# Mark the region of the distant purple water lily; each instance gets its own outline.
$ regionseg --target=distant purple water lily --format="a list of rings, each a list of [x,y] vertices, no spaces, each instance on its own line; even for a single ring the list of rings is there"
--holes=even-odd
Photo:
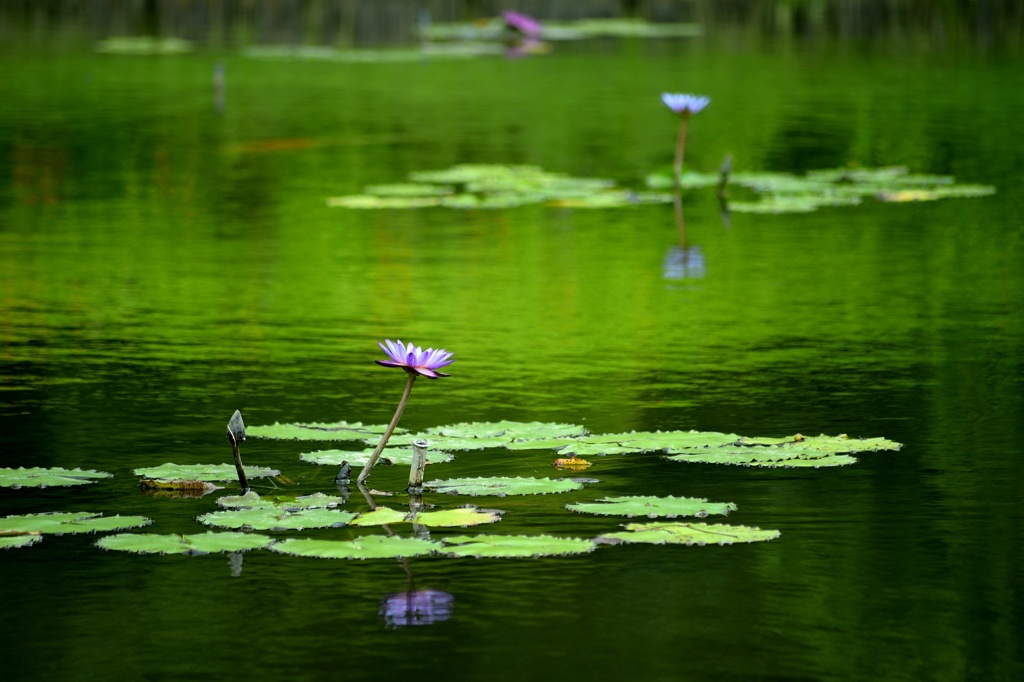
[[[377,343],[390,359],[386,360],[374,360],[378,364],[388,367],[400,367],[408,373],[408,379],[401,400],[391,421],[374,451],[363,468],[357,480],[357,484],[362,484],[366,480],[397,425],[408,401],[415,379],[421,375],[431,379],[450,376],[437,370],[454,362],[453,353],[440,349],[436,350],[432,348],[423,349],[410,343],[405,345],[399,339],[396,343],[387,338],[386,341]]]
[[[661,97],[664,104],[680,117],[680,124],[677,142],[674,170],[674,175],[677,192],[681,186],[681,178],[685,148],[687,128],[687,124],[690,116],[700,112],[710,104],[710,98],[705,96],[675,93],[663,93]]]
[[[710,104],[710,97],[689,94],[663,93],[661,97],[665,105],[675,113],[682,116],[687,116],[698,113]]]
[[[413,372],[431,379],[450,376],[449,374],[435,371],[454,362],[452,358],[453,354],[442,349],[429,348],[425,350],[410,343],[405,345],[399,339],[396,343],[387,338],[384,342],[377,342],[382,350],[389,356],[390,360],[375,360],[377,364],[389,367],[400,367],[411,373]]]

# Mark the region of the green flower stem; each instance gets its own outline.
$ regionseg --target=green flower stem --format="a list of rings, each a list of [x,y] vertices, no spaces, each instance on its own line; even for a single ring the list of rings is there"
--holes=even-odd
[[[362,484],[368,477],[372,468],[375,465],[399,421],[408,401],[414,381],[418,375],[414,372],[408,372],[408,380],[403,394],[397,409],[381,440],[357,479],[357,484]]]
[[[680,125],[675,158],[674,175],[676,188],[681,188],[681,178],[685,149],[688,118],[687,114],[680,117]]]

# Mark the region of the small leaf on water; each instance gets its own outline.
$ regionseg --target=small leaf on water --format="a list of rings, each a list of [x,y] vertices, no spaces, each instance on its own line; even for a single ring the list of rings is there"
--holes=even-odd
[[[333,559],[390,559],[402,557],[413,557],[428,554],[440,548],[440,543],[416,538],[405,538],[394,536],[371,535],[359,537],[349,541],[335,540],[325,540],[304,538],[279,541],[270,547],[271,551],[298,556]]]
[[[638,496],[626,496],[624,497],[606,497],[590,503],[583,502],[566,505],[566,508],[572,511],[604,515],[613,515],[659,517],[694,516],[700,518],[713,514],[726,514],[737,509],[735,503],[712,503],[702,498]]]
[[[237,481],[238,477],[237,470],[233,464],[181,465],[170,463],[166,463],[157,467],[139,468],[134,470],[135,475],[150,479],[222,482]],[[280,471],[266,467],[250,466],[246,465],[244,469],[246,476],[250,478],[271,477],[279,475]]]
[[[570,480],[561,479],[519,477],[482,477],[478,478],[457,478],[445,480],[437,480],[424,483],[424,487],[443,493],[480,496],[493,495],[499,496],[558,493],[581,489],[583,484]]]
[[[331,496],[319,492],[304,496],[273,496],[261,497],[253,490],[244,495],[224,496],[217,499],[217,504],[223,507],[233,509],[275,509],[285,512],[291,512],[308,509],[333,508],[344,504],[344,498],[337,496]]]
[[[402,523],[413,523],[428,527],[462,527],[493,523],[501,520],[501,513],[493,510],[480,510],[473,507],[465,507],[456,509],[425,512],[419,512],[416,516],[411,518],[409,511],[400,511],[385,507],[379,507],[373,511],[365,513],[350,523],[351,526],[371,526]]]
[[[185,535],[170,534],[166,535],[133,533],[119,534],[102,538],[95,543],[103,549],[148,554],[197,554],[231,552],[239,552],[269,547],[274,541],[272,537],[257,534],[234,532],[208,532],[199,534]]]
[[[50,512],[0,518],[0,530],[12,530],[52,534],[75,533],[87,533],[118,530],[143,526],[153,522],[144,516],[116,516],[104,517],[92,512]]]
[[[667,522],[655,522],[642,524],[625,524],[626,531],[607,533],[597,539],[603,543],[610,539],[628,543],[701,545],[714,544],[721,545],[765,541],[779,538],[780,532],[776,530],[764,530],[754,527],[719,524]]]
[[[449,556],[456,557],[501,558],[534,558],[544,556],[555,556],[577,554],[593,551],[596,546],[593,541],[587,539],[544,536],[520,536],[478,535],[449,537],[443,539],[444,547],[442,551]]]
[[[88,484],[100,479],[113,477],[110,473],[92,470],[74,469],[67,469],[60,467],[43,468],[38,467],[30,468],[0,468],[0,487],[9,487],[14,488],[31,487],[67,486]]]

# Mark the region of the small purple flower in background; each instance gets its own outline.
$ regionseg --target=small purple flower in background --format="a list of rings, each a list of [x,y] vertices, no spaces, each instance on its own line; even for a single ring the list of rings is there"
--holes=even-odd
[[[437,370],[454,362],[452,358],[453,353],[440,349],[429,348],[425,350],[412,344],[403,344],[399,339],[396,343],[387,338],[384,342],[377,342],[380,347],[390,359],[386,360],[374,360],[378,364],[388,367],[399,367],[407,372],[408,378],[402,398],[391,421],[374,451],[363,468],[357,480],[357,484],[362,484],[366,480],[397,425],[408,401],[414,381],[417,377],[422,376],[432,379],[451,376]]]
[[[664,104],[680,117],[680,125],[677,144],[674,168],[674,175],[677,193],[681,187],[681,178],[685,149],[687,125],[690,116],[701,111],[710,104],[710,97],[690,94],[668,93],[663,93],[661,97]]]
[[[428,348],[425,352],[421,347],[417,347],[410,343],[405,345],[399,339],[396,343],[387,338],[384,343],[378,341],[378,345],[392,360],[375,360],[377,364],[389,367],[400,367],[411,373],[413,372],[431,379],[450,376],[449,374],[435,371],[454,362],[452,358],[453,354],[442,349]]]
[[[451,617],[454,604],[454,596],[448,593],[436,590],[420,590],[388,595],[382,600],[379,610],[379,615],[383,617],[387,626],[394,628],[413,625],[427,625],[432,623],[446,620]]]
[[[542,30],[541,23],[535,19],[519,12],[509,10],[503,13],[503,20],[508,27],[519,32],[527,37],[538,37]]]
[[[661,97],[663,102],[675,113],[681,116],[687,116],[698,113],[710,104],[710,97],[688,94],[663,93]]]

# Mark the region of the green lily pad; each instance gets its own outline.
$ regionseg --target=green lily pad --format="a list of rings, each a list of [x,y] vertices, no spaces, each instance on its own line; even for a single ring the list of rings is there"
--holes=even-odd
[[[262,497],[253,491],[251,491],[244,495],[238,496],[224,496],[217,499],[217,504],[223,507],[233,509],[275,509],[287,512],[291,512],[310,509],[333,508],[342,505],[346,501],[342,497],[316,493],[304,496],[272,496]]]
[[[198,554],[232,552],[232,553],[265,548],[275,542],[273,538],[264,535],[236,532],[206,532],[206,533],[186,535],[170,534],[163,535],[155,534],[127,533],[104,537],[97,541],[96,545],[104,549],[131,552],[142,554]]]
[[[719,174],[701,173],[690,171],[683,171],[680,180],[680,186],[684,189],[691,189],[717,186],[722,178]],[[647,176],[646,181],[647,186],[654,189],[671,189],[675,187],[674,169],[670,167],[654,172]]]
[[[375,63],[400,63],[421,62],[427,59],[445,59],[460,60],[501,54],[503,50],[494,44],[466,41],[448,45],[433,45],[429,44],[413,48],[371,49],[337,49],[325,46],[301,45],[261,45],[248,47],[242,52],[246,57],[260,59],[300,61],[318,61],[354,64]]]
[[[609,533],[598,538],[598,542],[615,542],[657,544],[674,544],[693,545],[749,543],[777,539],[781,533],[776,530],[764,530],[754,527],[719,524],[664,522],[655,522],[643,524],[625,524],[626,531]]]
[[[584,435],[586,431],[584,427],[570,424],[531,422],[499,421],[501,422],[484,422],[462,423],[430,428],[425,433],[432,435],[440,435],[449,437],[460,438],[506,437],[511,440],[525,440],[564,437],[575,437]]]
[[[311,528],[342,527],[351,522],[358,514],[341,510],[321,508],[302,509],[294,511],[275,506],[271,508],[262,507],[211,512],[198,517],[199,522],[209,526],[233,529],[274,531],[299,530]]]
[[[646,516],[651,518],[662,517],[692,516],[703,518],[711,514],[726,514],[737,509],[735,503],[712,503],[705,499],[681,497],[625,496],[627,497],[606,497],[590,503],[583,502],[566,505],[567,510],[603,515]]]
[[[186,40],[172,37],[164,38],[157,38],[145,36],[115,36],[99,42],[96,46],[96,51],[103,53],[127,55],[167,55],[187,53],[193,49],[192,43]]]
[[[102,517],[99,513],[85,512],[52,512],[0,518],[0,530],[34,532],[51,534],[104,532],[144,526],[153,522],[149,519],[142,516],[118,516]]]
[[[544,439],[513,441],[506,444],[505,447],[511,450],[535,450],[548,449],[557,450],[569,445],[578,445],[580,440],[572,438],[544,438]]]
[[[16,535],[0,535],[0,549],[9,549],[30,546],[42,541],[42,535],[35,533],[27,533]]]
[[[901,202],[932,201],[947,198],[969,198],[989,196],[995,193],[995,188],[990,186],[974,185],[957,186],[928,189],[909,189],[879,192],[876,196],[878,200],[888,202]]]
[[[568,479],[533,478],[529,477],[482,477],[478,478],[458,478],[425,482],[424,487],[443,493],[479,496],[493,495],[498,496],[558,493],[581,489],[584,484]]]
[[[396,183],[370,186],[363,188],[366,194],[382,197],[438,197],[452,194],[454,190],[451,186],[422,183]]]
[[[429,454],[430,450],[449,451],[470,451],[505,447],[511,439],[506,436],[484,437],[450,437],[426,434],[403,434],[403,435],[391,438],[388,443],[398,446],[409,446],[417,440],[425,440],[428,444],[428,462],[430,458]],[[367,443],[372,443],[368,438]]]
[[[289,539],[275,543],[270,549],[276,552],[298,556],[334,559],[367,559],[413,557],[428,554],[440,548],[440,544],[422,539],[372,535],[359,537],[349,541],[309,539]]]
[[[234,464],[206,465],[181,465],[170,463],[166,463],[156,467],[141,468],[133,470],[135,474],[144,478],[166,480],[208,481],[206,482],[237,480],[238,474]],[[281,474],[278,470],[265,467],[251,466],[243,466],[247,478],[272,477]]]
[[[433,207],[441,205],[441,199],[436,196],[377,196],[368,194],[332,197],[327,200],[328,206],[334,208],[363,209],[403,209]]]
[[[109,478],[114,475],[103,471],[76,469],[67,469],[59,467],[45,468],[34,467],[30,468],[0,468],[0,487],[18,488],[23,487],[39,487],[80,485],[92,483],[99,479]]]
[[[475,536],[460,536],[444,538],[443,552],[449,556],[456,557],[501,558],[533,558],[545,556],[558,556],[584,553],[593,551],[596,546],[592,540],[577,538],[565,538],[546,536],[520,536],[479,535]]]
[[[278,423],[268,426],[247,426],[247,437],[287,440],[342,441],[359,440],[375,436],[379,439],[386,430],[387,425],[364,425],[360,422],[349,423],[344,421],[329,423],[294,423],[284,424]],[[402,433],[403,429],[397,428],[396,433]]]
[[[373,511],[362,515],[350,523],[354,526],[369,526],[402,523],[412,523],[429,527],[463,527],[494,523],[501,520],[501,513],[491,510],[482,510],[472,507],[466,507],[455,509],[424,512],[420,512],[413,518],[409,518],[409,512],[398,511],[387,507],[379,507]]]
[[[367,463],[375,448],[370,448],[359,451],[345,450],[324,450],[305,453],[300,453],[299,457],[303,461],[320,465],[339,466],[346,461],[353,467],[363,466]],[[389,439],[389,443],[398,447],[386,447],[381,454],[382,458],[396,465],[411,465],[413,454],[411,443],[418,438],[400,436]],[[450,453],[428,448],[426,460],[427,464],[447,463],[455,459]],[[410,445],[402,445],[402,441],[408,441]]]
[[[699,449],[671,449],[668,459],[679,462],[691,462],[769,467],[786,467],[807,466],[814,467],[841,466],[855,463],[856,459],[848,455],[842,455],[801,448],[791,444],[775,446],[725,446],[717,448]]]

